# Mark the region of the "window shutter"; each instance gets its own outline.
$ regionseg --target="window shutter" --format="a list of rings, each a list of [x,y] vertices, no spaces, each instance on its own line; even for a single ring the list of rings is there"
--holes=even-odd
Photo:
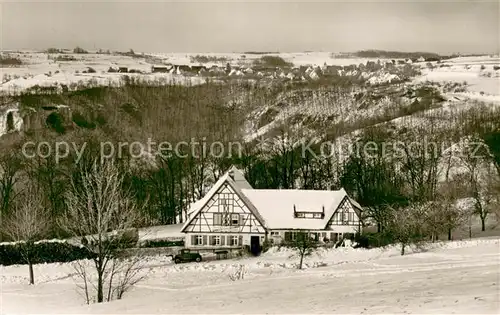
[[[221,235],[220,238],[221,245],[225,245],[225,236],[223,235]]]
[[[238,240],[238,245],[241,246],[243,245],[242,239],[242,235],[239,235]]]
[[[229,235],[226,236],[227,244],[228,245],[230,246],[231,244],[231,236]]]
[[[191,238],[191,245],[196,245],[196,235],[192,235]]]
[[[215,245],[215,241],[214,236],[209,236],[209,244],[211,245]]]
[[[203,235],[203,244],[201,245],[207,245],[207,235]]]
[[[239,220],[240,220],[239,224],[240,226],[244,225],[245,220],[245,216],[244,214],[240,214]]]

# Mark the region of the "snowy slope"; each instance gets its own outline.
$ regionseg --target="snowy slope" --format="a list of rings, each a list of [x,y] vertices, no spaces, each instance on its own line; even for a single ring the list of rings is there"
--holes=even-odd
[[[469,93],[461,94],[470,98],[481,98],[484,94],[494,96],[493,100],[500,101],[500,68],[495,69],[494,67],[500,67],[500,57],[478,56],[480,57],[461,57],[448,60],[441,64],[433,63],[433,68],[431,69],[424,66],[422,70],[423,74],[422,76],[415,78],[415,82],[429,81],[442,82],[467,82],[467,89]]]
[[[99,305],[82,306],[82,298],[75,290],[75,285],[68,275],[71,269],[66,265],[38,265],[35,270],[36,274],[51,275],[47,277],[40,276],[39,284],[30,287],[19,283],[18,278],[27,273],[26,267],[12,266],[0,269],[2,279],[1,314],[26,313],[153,314],[179,313],[200,314],[215,313],[219,314],[308,313],[436,313],[496,313],[500,306],[498,297],[500,270],[499,239],[484,239],[479,240],[435,244],[426,251],[399,257],[397,248],[366,250],[344,248],[325,251],[306,259],[306,264],[311,268],[301,271],[291,269],[298,258],[289,251],[271,252],[257,258],[253,258],[196,264],[172,265],[160,257],[148,263],[153,267],[148,279],[137,286],[121,300]],[[245,265],[246,275],[244,279],[233,282],[228,278],[241,264]]]

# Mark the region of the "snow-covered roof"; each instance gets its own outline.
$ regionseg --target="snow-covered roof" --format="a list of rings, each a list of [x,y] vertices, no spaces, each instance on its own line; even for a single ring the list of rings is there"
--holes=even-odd
[[[344,189],[335,191],[307,190],[298,190],[294,189],[286,190],[258,189],[242,189],[243,194],[252,202],[266,222],[267,228],[274,229],[324,229],[332,215],[342,201],[347,195]],[[325,215],[323,219],[316,219],[296,218],[294,215],[294,209],[298,212],[309,212],[322,213],[324,208]]]
[[[185,223],[181,230],[182,232],[189,225],[194,217],[202,210],[204,206],[212,197],[225,183],[229,184],[251,210],[257,218],[266,228],[273,229],[324,229],[328,222],[340,205],[344,198],[348,198],[351,203],[354,207],[356,212],[362,209],[360,205],[349,197],[344,189],[336,190],[305,190],[289,189],[285,190],[279,189],[253,189],[246,180],[242,171],[233,166],[230,170],[220,177],[207,194],[201,199],[191,205],[189,212],[189,218]],[[294,210],[298,212],[317,213],[324,213],[321,219],[317,218],[296,218],[294,214]]]
[[[181,230],[182,231],[190,224],[192,220],[202,209],[204,205],[208,202],[224,183],[228,183],[243,200],[262,224],[264,224],[264,220],[245,195],[241,193],[241,189],[247,188],[252,189],[251,185],[247,182],[242,171],[233,166],[224,174],[220,177],[205,196],[191,205],[188,214],[188,219],[182,227]]]
[[[242,171],[233,166],[225,173],[220,177],[205,196],[197,201],[191,204],[188,213],[189,218],[191,218],[193,214],[201,209],[224,182],[226,182],[228,178],[231,178],[236,185],[238,187],[242,189],[252,189],[252,187],[246,180]]]

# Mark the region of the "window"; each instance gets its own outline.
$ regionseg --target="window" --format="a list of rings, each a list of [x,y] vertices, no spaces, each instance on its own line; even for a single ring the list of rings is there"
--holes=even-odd
[[[221,245],[221,237],[218,235],[214,236],[213,237],[213,241],[212,245],[217,245],[215,246]]]
[[[305,218],[305,213],[303,213],[297,212],[296,215],[297,218]]]
[[[279,232],[271,232],[271,236],[279,236]]]
[[[233,246],[237,246],[238,244],[238,238],[239,240],[238,236],[233,236],[235,235],[231,236],[230,241],[230,245]]]
[[[239,226],[240,224],[240,215],[235,213],[231,214],[231,225],[234,226]]]
[[[213,224],[214,226],[218,226],[222,225],[222,214],[220,213],[214,213],[213,216]]]
[[[321,219],[323,215],[322,213],[314,213],[313,216],[313,218],[317,218]]]
[[[346,208],[343,213],[342,223],[344,224],[348,224],[349,222],[349,212]]]
[[[232,222],[232,213],[234,208],[234,204],[233,195],[231,194],[226,193],[223,193],[219,194],[219,213],[221,213],[220,225],[226,226],[230,226]]]
[[[203,236],[201,235],[196,235],[195,238],[195,244],[193,245],[203,245]]]

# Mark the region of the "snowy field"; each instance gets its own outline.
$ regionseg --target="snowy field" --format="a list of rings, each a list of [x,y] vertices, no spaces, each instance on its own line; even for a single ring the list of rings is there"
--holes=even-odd
[[[202,64],[209,67],[213,65],[224,66],[228,63],[232,65],[249,66],[263,54],[225,53],[145,53],[144,57],[135,57],[120,55],[112,55],[91,53],[87,54],[77,54],[67,53],[59,56],[75,59],[70,61],[62,61],[54,58],[59,55],[27,51],[25,52],[11,52],[6,54],[22,60],[23,65],[18,67],[5,67],[0,69],[1,79],[0,92],[17,93],[36,85],[43,86],[53,86],[61,83],[69,86],[73,84],[110,85],[117,85],[121,83],[122,73],[108,73],[109,68],[125,67],[142,72],[142,74],[127,74],[148,81],[154,81],[163,84],[173,83],[184,84],[201,84],[205,82],[205,78],[197,77],[189,77],[168,73],[151,73],[151,66],[161,64],[188,65],[202,65],[192,58],[198,55],[212,57],[214,61],[209,61]],[[442,82],[468,82],[467,92],[460,95],[463,97],[479,99],[486,101],[500,101],[500,70],[494,70],[493,66],[500,66],[500,57],[480,56],[478,57],[461,57],[447,60],[440,64],[433,63],[434,69],[427,68],[427,63],[418,63],[422,68],[422,76],[415,78],[415,82],[429,81]],[[355,58],[334,58],[330,52],[301,52],[293,53],[265,54],[279,56],[288,62],[292,62],[295,66],[318,65],[337,65],[341,66],[365,64],[369,61],[375,61],[379,59]],[[90,67],[95,70],[95,73],[83,73]]]
[[[500,69],[495,70],[494,67],[500,67],[500,57],[478,56],[480,57],[461,57],[447,60],[440,64],[432,63],[435,68],[429,69],[422,63],[422,76],[415,78],[415,82],[431,81],[443,83],[448,82],[455,82],[460,83],[467,82],[467,92],[459,93],[459,96],[476,99],[488,102],[491,101],[500,101]]]
[[[398,247],[368,250],[347,248],[323,250],[306,259],[306,269],[301,271],[294,269],[298,259],[292,251],[273,249],[259,257],[209,262],[173,265],[167,257],[150,257],[147,263],[152,268],[148,278],[124,296],[124,300],[101,304],[84,305],[71,277],[71,268],[69,264],[55,264],[37,265],[34,270],[39,283],[31,287],[27,285],[27,266],[0,267],[1,284],[0,309],[1,314],[51,313],[130,314],[164,313],[203,314],[248,314],[279,313],[283,314],[338,313],[433,313],[438,314],[461,313],[479,314],[498,313],[500,309],[500,238],[485,238],[473,240],[430,244],[426,249],[400,256]],[[244,265],[247,272],[243,280],[231,281],[229,276],[240,264]]]

